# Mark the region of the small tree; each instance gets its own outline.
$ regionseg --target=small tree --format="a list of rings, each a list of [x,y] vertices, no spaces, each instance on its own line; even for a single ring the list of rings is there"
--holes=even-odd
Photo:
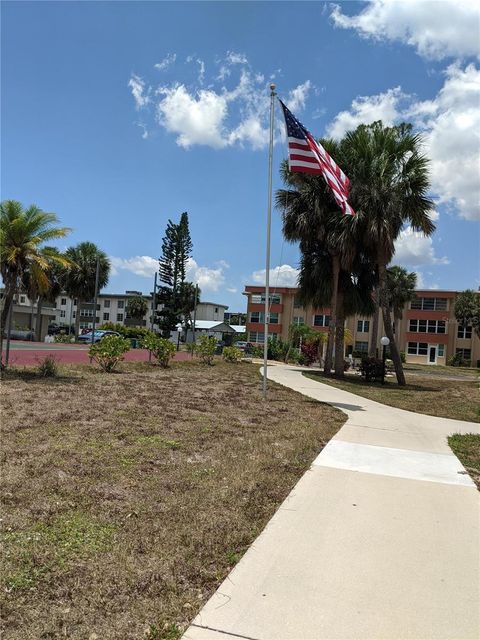
[[[109,335],[102,339],[98,342],[91,345],[89,349],[89,357],[93,359],[100,367],[104,372],[111,372],[116,367],[118,363],[124,359],[124,354],[130,350],[130,342],[121,336]]]
[[[196,350],[200,358],[203,363],[208,365],[212,365],[214,360],[215,351],[217,343],[217,339],[212,336],[202,335],[198,341]]]
[[[143,319],[148,309],[148,304],[144,297],[138,295],[133,297],[128,300],[126,312],[128,317],[138,321],[139,320]]]
[[[168,368],[170,361],[174,356],[176,350],[175,345],[166,338],[161,338],[151,333],[146,336],[142,342],[142,347],[148,350],[156,359],[162,368]]]
[[[223,350],[223,357],[224,361],[231,363],[239,363],[242,358],[242,351],[234,346],[229,347],[225,347]]]

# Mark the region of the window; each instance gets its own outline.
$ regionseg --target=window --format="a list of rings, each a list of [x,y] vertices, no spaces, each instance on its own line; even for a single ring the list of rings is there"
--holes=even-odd
[[[445,334],[446,330],[446,322],[441,320],[423,320],[411,319],[409,322],[409,331],[414,332],[430,333],[434,333]]]
[[[75,298],[73,302],[73,305],[76,306],[77,306],[77,299]]]
[[[253,343],[264,343],[264,332],[249,332],[249,341]]]
[[[278,324],[279,316],[278,312],[270,312],[269,317],[269,323],[272,324]]]
[[[265,313],[255,311],[250,313],[250,321],[253,323],[259,323],[263,324],[265,321]],[[269,315],[269,324],[278,324],[278,312],[271,312]]]
[[[463,359],[469,361],[471,360],[471,349],[457,348],[456,350],[456,354],[459,354],[462,358]]]
[[[60,312],[60,316],[61,318],[65,318],[66,316],[66,312],[65,310],[61,310]]]
[[[124,318],[124,314],[122,313],[117,313],[117,322],[122,322]]]
[[[357,323],[357,332],[369,332],[369,320],[358,320]]]
[[[330,323],[330,316],[328,315],[314,315],[313,324],[315,326],[324,327],[328,327]]]
[[[354,349],[355,351],[368,352],[368,341],[355,341],[355,345]]]
[[[298,294],[294,296],[294,307],[295,309],[300,308],[302,308],[302,305],[299,298]]]
[[[472,327],[470,326],[459,326],[457,332],[457,337],[461,339],[471,339],[472,335]]]
[[[103,321],[109,321],[109,313],[105,313],[104,311],[103,316]]]
[[[428,343],[408,342],[407,353],[411,355],[427,355],[428,351]]]
[[[263,294],[253,294],[251,298],[251,302],[257,304],[261,303],[264,304],[265,302],[265,293],[261,293]],[[280,295],[278,294],[269,294],[269,304],[280,304],[281,300]]]
[[[213,312],[218,313],[218,307],[215,307],[215,311]]]
[[[93,317],[94,313],[93,309],[81,309],[80,312],[80,316],[87,317]]]
[[[411,301],[410,308],[420,310],[434,310],[438,311],[447,309],[447,298],[430,298],[418,297]]]
[[[124,307],[124,300],[119,300],[117,304],[118,309],[123,309]]]
[[[438,347],[438,356],[443,357],[444,355],[444,346],[443,344],[439,344]]]
[[[21,295],[20,298],[20,304],[25,304],[26,298],[24,295]]]
[[[303,317],[301,317],[295,316],[293,319],[293,324],[297,325],[304,325],[305,323],[305,321]]]
[[[75,319],[76,317],[76,311],[74,310],[72,314],[72,318]]]
[[[104,308],[110,308],[110,301],[111,300],[107,299],[103,301]]]
[[[61,298],[61,306],[66,306],[67,300],[66,298]]]

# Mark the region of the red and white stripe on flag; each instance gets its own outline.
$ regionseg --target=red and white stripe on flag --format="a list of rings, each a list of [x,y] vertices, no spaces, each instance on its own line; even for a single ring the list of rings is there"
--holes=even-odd
[[[349,179],[326,151],[321,144],[317,143],[311,134],[291,113],[280,100],[284,113],[288,138],[289,160],[289,167],[292,172],[298,172],[322,175],[330,188],[337,203],[345,215],[355,215],[355,212],[348,202],[349,188]]]

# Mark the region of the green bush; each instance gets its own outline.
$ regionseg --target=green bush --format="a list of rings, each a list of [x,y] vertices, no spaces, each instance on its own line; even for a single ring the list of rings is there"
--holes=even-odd
[[[449,366],[460,367],[468,367],[471,365],[471,361],[467,360],[462,357],[461,353],[456,353],[456,354],[452,356],[448,359],[447,363]]]
[[[174,357],[176,350],[175,345],[169,340],[150,333],[149,335],[145,336],[142,342],[142,347],[148,350],[156,359],[160,365],[165,368],[169,367],[170,360]]]
[[[58,367],[56,358],[52,355],[47,355],[44,359],[40,361],[38,365],[37,370],[40,376],[45,377],[56,377],[58,374]]]
[[[192,355],[196,352],[196,343],[192,342],[190,343],[186,343],[186,351]]]
[[[400,358],[402,363],[406,363],[406,355],[405,351],[400,351]]]
[[[202,335],[199,340],[197,344],[196,350],[201,360],[204,364],[211,365],[213,364],[215,352],[217,344],[217,339],[212,336]]]
[[[118,333],[122,336],[126,338],[141,339],[149,335],[156,335],[148,329],[144,327],[130,327],[111,322],[107,322],[99,326],[99,330],[109,330],[114,331]]]
[[[229,347],[225,347],[223,350],[223,358],[226,362],[233,363],[237,363],[241,361],[243,355],[241,350],[233,346]]]
[[[264,354],[264,350],[263,347],[258,346],[254,346],[251,350],[251,356],[255,358],[263,358]]]
[[[385,371],[383,360],[379,358],[369,357],[365,357],[362,361],[360,369],[361,375],[365,377],[366,382],[382,380],[384,375]]]
[[[71,343],[72,339],[72,336],[65,334],[56,334],[54,337],[54,342],[57,343]]]
[[[120,336],[108,335],[98,342],[91,345],[89,349],[89,357],[95,361],[103,371],[111,373],[118,363],[124,359],[124,354],[130,350],[130,342],[126,339]]]

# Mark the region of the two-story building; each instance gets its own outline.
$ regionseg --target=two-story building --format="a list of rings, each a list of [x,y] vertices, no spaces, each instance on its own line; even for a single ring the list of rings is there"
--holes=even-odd
[[[429,290],[418,290],[416,298],[405,305],[402,317],[395,328],[396,339],[400,351],[404,351],[407,362],[438,364],[446,364],[449,358],[457,353],[475,366],[480,358],[480,340],[471,327],[464,327],[459,324],[454,315],[454,302],[460,292]],[[318,331],[328,331],[330,320],[330,308],[317,309],[311,306],[303,307],[298,298],[298,288],[286,287],[271,288],[269,293],[270,313],[268,328],[269,337],[287,339],[289,326],[293,324],[304,324]],[[247,324],[248,340],[255,344],[263,344],[265,339],[264,330],[265,288],[260,286],[246,286],[244,293],[247,297]],[[373,318],[357,315],[347,318],[345,325],[352,337],[352,344],[347,346],[346,355],[351,351],[368,353],[371,340]],[[380,340],[384,333],[383,321],[380,313],[376,351],[381,352]]]

